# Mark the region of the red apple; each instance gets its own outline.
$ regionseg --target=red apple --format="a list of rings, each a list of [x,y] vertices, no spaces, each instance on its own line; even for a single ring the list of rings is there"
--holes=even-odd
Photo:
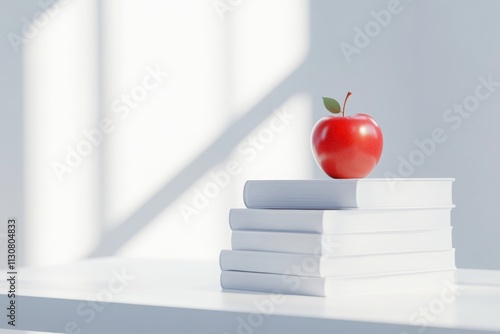
[[[373,118],[365,114],[357,114],[350,116],[344,116],[346,102],[351,93],[349,92],[346,97],[344,103],[341,116],[335,116],[325,117],[319,120],[314,127],[312,133],[312,148],[316,161],[325,173],[331,177],[343,179],[348,178],[362,178],[368,175],[372,171],[379,161],[382,152],[383,144],[383,139],[382,132],[380,128]],[[333,99],[327,98],[322,98],[327,109],[333,113],[340,113],[341,111],[339,103]]]

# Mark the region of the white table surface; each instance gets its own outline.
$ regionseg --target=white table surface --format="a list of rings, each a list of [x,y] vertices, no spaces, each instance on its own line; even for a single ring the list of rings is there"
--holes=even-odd
[[[459,284],[464,288],[453,302],[444,302],[440,292],[428,292],[420,291],[346,296],[338,298],[329,298],[285,295],[274,296],[267,294],[221,291],[219,282],[220,270],[217,263],[142,259],[105,258],[84,261],[69,265],[39,268],[18,269],[17,306],[17,329],[65,333],[238,333],[393,333],[397,334],[428,333],[477,333],[483,331],[500,332],[500,271],[461,269],[458,273]],[[6,294],[8,289],[6,279],[0,283],[0,304],[4,314],[8,302]],[[123,271],[131,277],[122,282],[114,278],[116,274]],[[2,315],[0,328],[15,329],[7,324],[6,316]],[[256,307],[259,303],[269,307],[262,312]],[[8,276],[4,270],[3,277]]]

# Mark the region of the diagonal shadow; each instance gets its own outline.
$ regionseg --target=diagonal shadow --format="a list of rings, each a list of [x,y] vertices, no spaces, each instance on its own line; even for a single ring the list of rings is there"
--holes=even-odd
[[[237,144],[243,140],[247,135],[272,113],[274,108],[282,103],[295,93],[303,89],[308,80],[308,72],[305,68],[306,61],[299,67],[249,111],[243,116],[228,126],[225,131],[196,158],[189,163],[185,168],[167,183],[162,188],[118,226],[104,232],[98,246],[89,256],[94,257],[111,256],[158,215],[211,168],[228,157]]]

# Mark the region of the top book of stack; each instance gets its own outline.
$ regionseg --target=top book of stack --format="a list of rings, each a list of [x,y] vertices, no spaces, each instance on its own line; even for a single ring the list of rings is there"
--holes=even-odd
[[[364,209],[449,208],[453,208],[452,197],[452,188],[453,178],[408,178],[402,179],[366,178],[364,179],[306,180],[251,180],[246,182],[244,190],[244,200],[247,207],[257,209],[282,209],[325,210],[352,209]]]

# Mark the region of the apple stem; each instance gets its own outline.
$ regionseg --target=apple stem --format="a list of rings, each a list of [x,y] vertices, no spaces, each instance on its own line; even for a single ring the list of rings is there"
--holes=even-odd
[[[348,92],[344,101],[342,111],[342,115],[344,118],[345,114],[345,108],[347,100],[352,93],[350,92]]]

